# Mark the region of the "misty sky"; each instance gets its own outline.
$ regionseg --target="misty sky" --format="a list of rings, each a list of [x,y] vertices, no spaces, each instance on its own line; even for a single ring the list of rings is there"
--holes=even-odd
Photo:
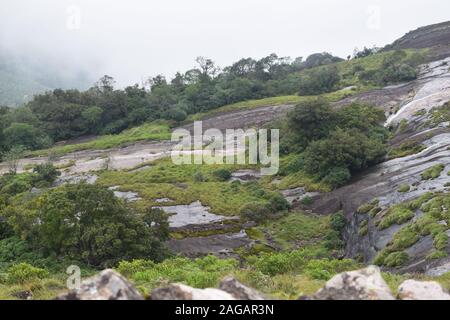
[[[177,71],[185,71],[195,65],[194,61],[197,56],[205,56],[213,59],[220,66],[225,66],[243,57],[259,58],[274,52],[281,56],[304,57],[311,53],[327,51],[345,58],[356,47],[377,45],[382,46],[394,40],[410,30],[425,25],[449,20],[450,1],[436,0],[410,0],[406,1],[382,0],[314,0],[309,1],[291,0],[268,1],[264,0],[166,0],[162,1],[142,0],[26,0],[0,0],[0,45],[19,55],[47,57],[48,62],[60,64],[63,71],[70,72],[78,68],[90,70],[95,78],[105,73],[114,76],[120,85],[128,85],[161,73],[170,77]]]

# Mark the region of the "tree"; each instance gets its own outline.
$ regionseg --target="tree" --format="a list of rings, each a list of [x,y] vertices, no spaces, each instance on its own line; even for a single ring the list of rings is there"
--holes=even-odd
[[[100,186],[81,183],[82,184],[69,185],[50,190],[43,195],[30,201],[22,207],[17,205],[6,208],[5,213],[9,224],[23,237],[28,240],[30,244],[35,244],[48,255],[65,256],[75,259],[96,267],[104,267],[113,266],[121,260],[128,260],[141,258],[159,260],[163,258],[165,254],[164,241],[168,239],[168,230],[167,215],[159,210],[148,209],[140,213],[124,204],[121,200],[115,197],[112,191]]]
[[[299,85],[299,95],[315,95],[323,93],[330,92],[334,90],[336,85],[340,80],[340,76],[338,70],[335,66],[326,66],[314,69],[306,71],[301,77]]]

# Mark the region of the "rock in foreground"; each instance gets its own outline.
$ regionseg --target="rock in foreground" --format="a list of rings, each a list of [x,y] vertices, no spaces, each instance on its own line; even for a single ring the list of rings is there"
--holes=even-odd
[[[110,269],[106,269],[93,277],[89,278],[82,282],[80,289],[60,296],[56,299],[61,300],[143,300],[143,297],[131,283],[120,274]]]
[[[395,300],[388,286],[382,277],[379,268],[375,266],[369,266],[367,268],[355,271],[348,272],[344,272],[335,276],[325,284],[326,285],[314,295],[313,299],[318,300]]]

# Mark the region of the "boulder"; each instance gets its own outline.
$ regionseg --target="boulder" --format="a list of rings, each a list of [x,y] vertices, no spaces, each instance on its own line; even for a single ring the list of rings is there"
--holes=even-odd
[[[382,277],[379,268],[375,266],[369,266],[367,268],[355,271],[348,272],[344,272],[335,276],[326,283],[325,286],[314,295],[313,299],[318,300],[395,300],[388,286]]]
[[[132,284],[120,274],[110,269],[106,269],[98,274],[83,281],[79,289],[62,295],[57,298],[59,300],[143,300],[144,298]]]
[[[264,296],[254,289],[248,287],[244,285],[232,277],[225,277],[220,284],[219,289],[229,293],[238,300],[265,300]]]
[[[432,281],[424,281],[406,280],[399,286],[398,291],[398,298],[402,300],[450,300],[450,295],[446,292],[444,290],[439,283]]]
[[[159,288],[152,291],[151,296],[151,300],[236,300],[230,293],[217,289],[209,288],[203,289],[199,289],[193,288],[189,286],[181,284],[172,284],[167,287],[163,288]]]

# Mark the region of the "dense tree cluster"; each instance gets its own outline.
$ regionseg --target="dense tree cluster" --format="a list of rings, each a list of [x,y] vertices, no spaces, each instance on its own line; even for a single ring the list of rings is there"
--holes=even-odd
[[[382,125],[385,116],[382,111],[368,105],[355,103],[337,110],[333,110],[326,101],[319,99],[313,99],[300,104],[289,114],[284,144],[290,148],[284,148],[284,152],[298,152],[299,156],[292,160],[287,166],[288,170],[294,171],[303,170],[318,180],[334,187],[340,186],[349,180],[352,174],[381,161],[386,153],[385,143],[388,137],[388,132]]]
[[[34,174],[9,175],[2,177],[0,188],[0,223],[1,239],[12,237],[18,237],[25,240],[31,248],[47,256],[70,258],[88,265],[99,267],[113,266],[122,259],[146,258],[158,261],[164,258],[167,253],[163,243],[169,238],[167,216],[161,209],[148,209],[141,212],[129,206],[114,196],[113,192],[104,187],[82,183],[64,186],[42,192],[29,192],[31,187],[41,181],[47,181],[55,178],[55,174],[48,164],[37,168]]]
[[[197,67],[183,73],[177,73],[170,81],[161,75],[151,78],[145,84],[130,86],[123,89],[116,89],[114,79],[109,76],[104,76],[91,88],[85,91],[57,89],[37,96],[23,107],[16,109],[0,107],[0,148],[8,150],[15,145],[20,145],[26,149],[36,149],[48,147],[55,141],[64,140],[89,134],[112,134],[147,121],[158,119],[165,119],[177,122],[183,121],[189,114],[206,111],[224,105],[241,101],[302,92],[306,94],[315,94],[332,90],[337,80],[336,75],[329,77],[329,68],[299,76],[299,71],[343,60],[328,53],[319,53],[310,56],[303,62],[301,57],[293,60],[272,54],[259,60],[250,58],[242,59],[220,71],[212,60],[201,57],[197,58]]]

